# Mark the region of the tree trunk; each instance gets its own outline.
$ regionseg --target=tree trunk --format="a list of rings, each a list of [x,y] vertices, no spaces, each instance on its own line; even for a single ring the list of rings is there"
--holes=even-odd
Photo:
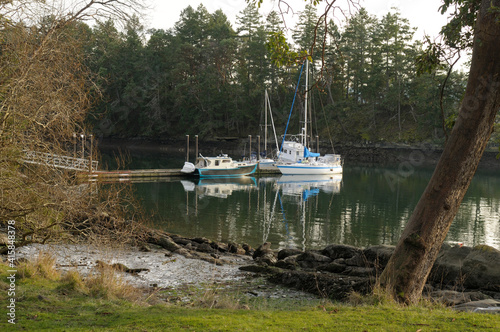
[[[495,118],[500,106],[500,24],[496,23],[496,15],[487,11],[492,6],[500,6],[500,0],[482,0],[481,6],[476,23],[472,60],[466,92],[460,108],[458,118],[432,177],[413,213],[386,268],[380,277],[380,285],[387,290],[397,299],[406,303],[415,303],[420,299],[424,285],[459,207],[473,177],[493,129]]]

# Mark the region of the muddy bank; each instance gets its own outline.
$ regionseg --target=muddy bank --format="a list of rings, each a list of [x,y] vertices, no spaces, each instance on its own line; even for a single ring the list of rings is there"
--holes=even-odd
[[[341,154],[345,162],[353,164],[376,165],[412,167],[434,167],[442,154],[442,146],[424,143],[412,145],[381,143],[357,144],[351,143],[336,143],[333,148],[328,142],[320,142],[320,150],[323,154],[330,153],[336,153]],[[182,155],[186,153],[186,139],[172,139],[157,141],[138,139],[101,139],[98,144],[100,149],[125,149],[130,151],[155,153],[156,152]],[[206,156],[217,155],[222,152],[237,158],[249,155],[249,139],[223,138],[215,140],[199,140],[199,152]],[[499,153],[498,148],[491,147],[485,152],[481,160],[480,168],[492,170],[500,169],[500,160],[496,157]],[[190,156],[194,158],[195,148],[194,137],[190,138]],[[252,140],[252,151],[257,152],[257,141],[255,136]],[[275,145],[269,144],[270,148]]]

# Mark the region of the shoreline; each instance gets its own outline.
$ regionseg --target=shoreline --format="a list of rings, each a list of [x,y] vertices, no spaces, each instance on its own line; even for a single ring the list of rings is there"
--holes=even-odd
[[[408,163],[414,167],[434,167],[439,160],[443,149],[443,145],[435,145],[428,143],[406,144],[384,143],[350,143],[340,144],[335,145],[335,152],[341,155],[347,164],[368,165],[398,166]],[[186,140],[178,139],[153,140],[140,138],[134,139],[100,138],[98,142],[98,147],[103,150],[125,149],[134,152],[163,153],[169,153],[181,156],[186,156]],[[217,155],[222,151],[237,158],[248,154],[248,139],[228,140],[220,139],[200,141],[198,150],[205,155]],[[484,152],[478,169],[487,170],[500,170],[500,161],[497,157],[500,152],[497,147],[490,147]],[[321,141],[319,149],[325,153],[332,153],[331,147]],[[190,142],[190,155],[194,156],[195,149],[194,142]],[[256,149],[256,142],[252,142],[252,150]]]
[[[17,255],[21,259],[34,258],[39,254],[47,251],[56,258],[56,268],[61,271],[76,270],[84,276],[95,272],[96,267],[106,265],[115,269],[125,281],[133,286],[144,290],[161,289],[175,292],[191,287],[207,290],[215,285],[228,288],[242,286],[246,295],[266,297],[276,296],[284,298],[297,298],[306,297],[319,299],[323,298],[346,303],[354,292],[362,296],[369,295],[377,277],[383,269],[395,247],[382,245],[365,248],[331,244],[322,250],[305,250],[292,249],[272,250],[270,243],[265,243],[256,249],[243,245],[216,242],[205,238],[189,238],[152,230],[145,242],[136,247],[104,248],[89,245],[37,244],[19,248]],[[494,313],[500,313],[500,251],[487,246],[465,247],[444,245],[426,285],[423,297],[446,305],[458,310],[483,310]],[[266,281],[258,286],[251,281],[258,277]]]

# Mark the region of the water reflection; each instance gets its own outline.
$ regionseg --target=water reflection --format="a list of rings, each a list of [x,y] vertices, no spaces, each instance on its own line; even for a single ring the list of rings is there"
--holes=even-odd
[[[404,227],[431,175],[431,171],[421,170],[406,178],[402,178],[396,183],[387,181],[385,168],[345,168],[344,174],[337,177],[317,178],[292,176],[234,179],[187,180],[158,183],[135,183],[136,191],[146,210],[151,211],[156,226],[170,232],[194,237],[201,236],[220,241],[231,241],[249,244],[254,247],[266,241],[273,242],[273,248],[296,247],[302,249],[318,249],[332,243],[366,246],[380,244],[396,244]],[[479,174],[474,179],[448,235],[447,241],[472,246],[480,244],[487,244],[500,249],[500,177]]]
[[[282,200],[288,197],[300,207],[300,213],[299,217],[301,234],[295,234],[295,238],[300,238],[300,243],[302,251],[306,249],[306,238],[320,236],[322,231],[315,226],[308,230],[306,209],[307,209],[306,203],[310,198],[319,196],[321,190],[327,194],[339,193],[341,188],[342,174],[334,175],[284,175],[277,179],[276,184],[277,189],[276,194],[279,199],[282,215],[283,222],[287,225],[286,212]],[[297,243],[289,232],[289,228],[287,226],[287,242],[280,242],[280,246],[289,247],[296,247]],[[317,209],[317,204],[314,208]]]
[[[211,196],[221,198],[227,198],[231,195],[233,191],[242,190],[249,190],[256,187],[257,183],[254,177],[237,177],[235,178],[202,178],[190,180],[182,180],[180,181],[183,187],[186,192],[195,192],[198,198],[202,198],[205,196]]]

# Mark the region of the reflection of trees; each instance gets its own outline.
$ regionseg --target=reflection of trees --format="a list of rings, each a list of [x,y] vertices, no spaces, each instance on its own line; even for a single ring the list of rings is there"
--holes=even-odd
[[[211,197],[196,198],[194,192],[187,194],[179,183],[136,184],[137,195],[141,197],[146,209],[155,212],[154,219],[158,225],[168,231],[188,236],[202,236],[221,241],[245,242],[255,246],[265,241],[273,242],[273,248],[293,246],[309,249],[320,248],[333,243],[366,246],[380,244],[395,244],[431,174],[429,170],[416,171],[410,176],[400,179],[392,191],[384,175],[387,169],[374,168],[370,169],[361,168],[357,169],[347,168],[344,173],[340,193],[330,193],[323,191],[303,202],[300,196],[281,195],[286,217],[284,222],[279,201],[275,204],[276,190],[274,182],[262,184],[250,190],[236,190],[226,199]],[[484,243],[491,245],[497,243],[499,238],[500,192],[500,178],[490,175],[478,175],[472,183],[448,235],[448,241],[473,245]],[[305,224],[301,221],[305,211]]]
[[[475,176],[463,201],[448,235],[449,240],[475,245],[486,243],[492,244],[498,242],[500,238],[500,229],[499,225],[500,213],[500,202],[497,197],[500,197],[500,179],[492,175],[487,175],[479,174]]]

